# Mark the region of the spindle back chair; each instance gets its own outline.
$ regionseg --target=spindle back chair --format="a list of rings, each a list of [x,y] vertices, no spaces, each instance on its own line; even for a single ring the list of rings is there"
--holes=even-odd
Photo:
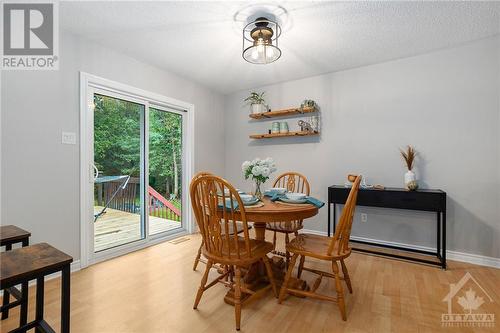
[[[287,246],[287,250],[293,254],[280,292],[279,303],[283,301],[286,294],[290,294],[309,297],[337,302],[340,310],[342,319],[346,320],[346,313],[343,289],[341,280],[345,281],[350,293],[352,293],[352,287],[347,268],[344,261],[351,253],[351,249],[349,246],[349,241],[358,192],[361,180],[361,176],[357,176],[350,191],[341,215],[338,226],[333,237],[320,236],[311,234],[301,234],[290,242]],[[300,255],[300,260],[297,277],[300,278],[303,270],[319,275],[312,287],[310,291],[299,290],[288,286],[296,261]],[[317,293],[316,292],[321,282],[323,277],[335,278],[337,297],[333,297]],[[310,257],[331,262],[332,273],[310,268],[304,267],[305,257]],[[342,268],[343,276],[340,276],[338,264],[339,260]]]
[[[295,220],[291,221],[277,222],[268,225],[267,230],[273,231],[273,243],[274,249],[272,253],[285,257],[286,267],[288,267],[290,257],[290,253],[288,251],[282,252],[276,250],[277,237],[277,233],[283,233],[285,236],[285,247],[289,242],[289,234],[294,234],[298,237],[298,231],[303,228],[303,220]],[[295,192],[310,195],[310,184],[305,176],[296,172],[286,172],[277,177],[277,178],[274,182],[273,187],[280,187],[285,189],[290,192]]]
[[[260,241],[250,238],[249,230],[244,205],[238,193],[232,185],[222,178],[212,175],[202,175],[193,180],[190,187],[191,200],[196,220],[203,238],[203,245],[202,250],[203,254],[208,260],[206,267],[195,301],[193,308],[196,309],[205,290],[220,282],[234,288],[236,329],[240,330],[241,312],[241,294],[246,293],[252,295],[256,294],[245,286],[241,277],[241,268],[248,267],[252,264],[260,261],[264,263],[270,284],[277,297],[277,293],[269,260],[266,254],[272,251],[272,244],[264,241]],[[220,264],[230,268],[211,282],[207,284],[208,275],[210,268],[214,264]],[[241,236],[230,233],[230,229],[237,230],[237,223],[241,223],[242,229]],[[232,276],[229,281],[223,281],[228,275]]]

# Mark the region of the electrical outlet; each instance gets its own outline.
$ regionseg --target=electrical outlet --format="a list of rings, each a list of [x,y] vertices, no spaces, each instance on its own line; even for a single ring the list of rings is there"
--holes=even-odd
[[[64,144],[68,144],[75,145],[76,143],[76,133],[72,132],[62,132],[62,143]]]
[[[367,222],[367,218],[368,218],[366,213],[361,213],[361,222]]]

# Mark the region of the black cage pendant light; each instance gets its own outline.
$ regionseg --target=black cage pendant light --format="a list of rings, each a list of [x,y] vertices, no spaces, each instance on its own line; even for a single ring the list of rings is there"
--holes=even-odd
[[[278,46],[278,39],[281,33],[281,28],[276,22],[264,17],[259,17],[254,21],[247,24],[243,30],[243,51],[242,56],[247,61],[254,64],[267,64],[276,61],[281,55],[281,51]]]

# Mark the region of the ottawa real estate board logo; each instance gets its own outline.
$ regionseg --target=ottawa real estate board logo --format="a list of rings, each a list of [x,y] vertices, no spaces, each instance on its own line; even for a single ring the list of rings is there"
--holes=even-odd
[[[493,300],[487,292],[468,271],[457,284],[450,284],[450,288],[449,292],[442,301],[447,303],[448,307],[448,312],[441,315],[441,323],[443,327],[495,327],[495,314],[485,310],[489,303],[493,303]]]
[[[11,1],[2,1],[1,12],[2,22],[1,26],[2,30],[1,37],[2,52],[1,67],[2,70],[57,70],[59,61],[59,48],[58,3],[49,1],[35,1],[31,2]]]

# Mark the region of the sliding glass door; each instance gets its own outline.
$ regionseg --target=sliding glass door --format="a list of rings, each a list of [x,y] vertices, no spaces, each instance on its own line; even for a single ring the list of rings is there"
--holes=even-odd
[[[145,238],[144,195],[143,196],[144,151],[145,105],[134,101],[128,100],[123,96],[108,96],[103,93],[94,93],[93,99],[94,103],[94,166],[95,170],[94,189],[94,252],[100,252]]]
[[[149,236],[183,227],[182,226],[182,202],[183,138],[183,118],[182,113],[157,106],[149,108],[149,157],[148,161],[149,171],[148,202],[149,222]]]
[[[183,230],[183,212],[184,192],[183,175],[184,171],[185,111],[172,109],[166,106],[104,89],[93,89],[92,93],[93,153],[92,167],[94,171],[93,184],[93,220],[89,222],[93,225],[92,254],[105,257],[106,253],[133,247],[170,234]]]

